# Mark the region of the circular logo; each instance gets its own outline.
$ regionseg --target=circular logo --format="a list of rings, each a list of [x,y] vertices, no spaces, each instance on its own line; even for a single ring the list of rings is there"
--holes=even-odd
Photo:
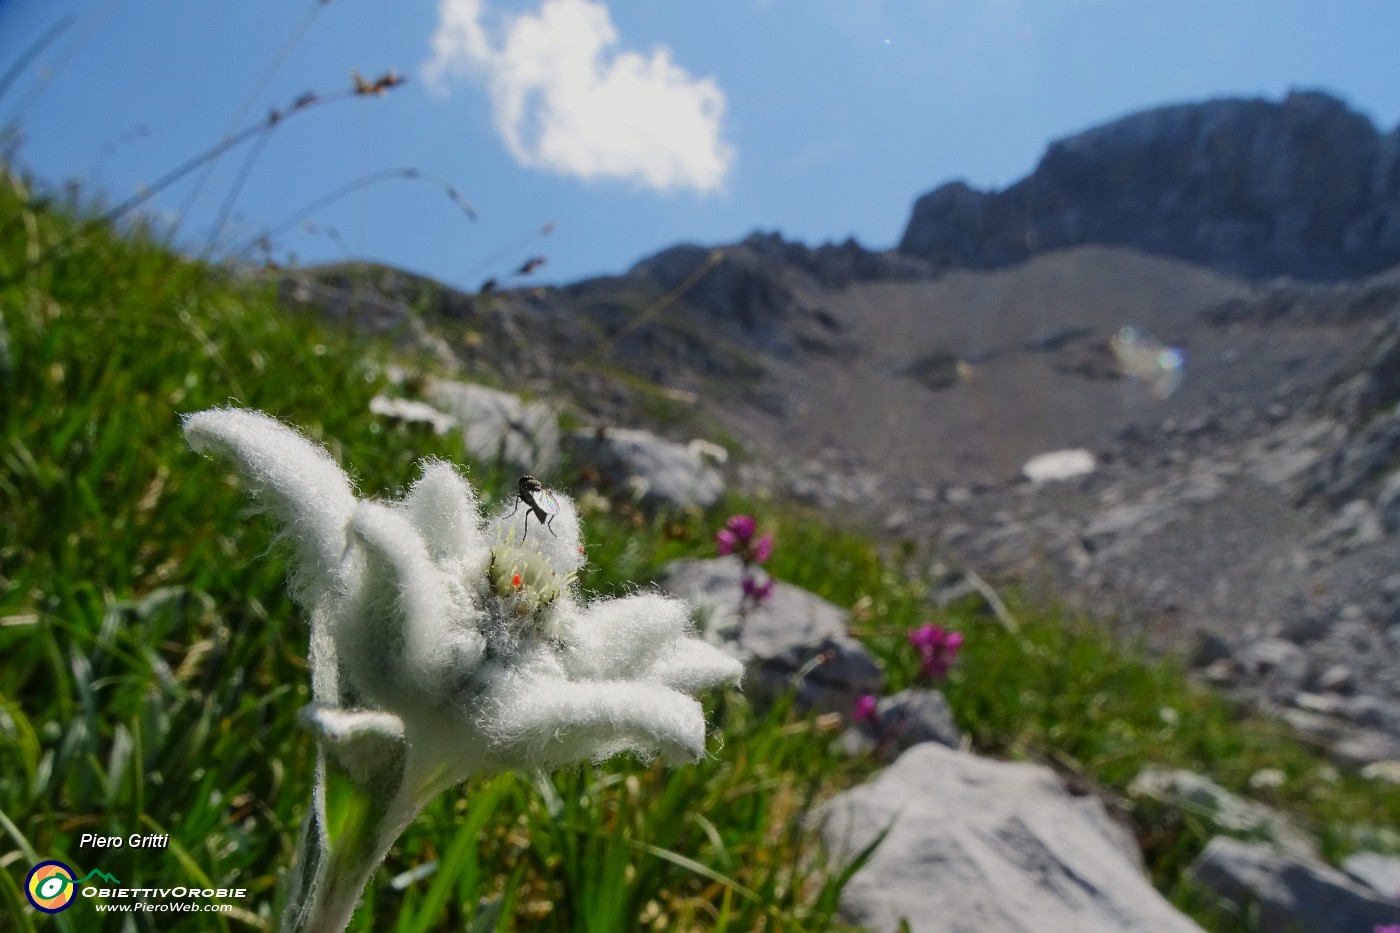
[[[29,903],[39,911],[52,914],[60,912],[70,906],[77,894],[74,873],[67,865],[59,861],[49,860],[35,865],[26,878],[25,891]]]

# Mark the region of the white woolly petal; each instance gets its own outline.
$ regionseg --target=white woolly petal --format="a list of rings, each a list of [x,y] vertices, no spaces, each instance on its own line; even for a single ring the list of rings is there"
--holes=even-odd
[[[451,464],[441,461],[423,461],[421,478],[414,484],[403,501],[402,508],[422,536],[430,556],[437,561],[464,560],[489,546],[481,525],[477,499],[474,491]]]
[[[721,685],[738,684],[742,677],[744,668],[741,662],[723,650],[696,638],[685,638],[674,643],[671,650],[648,667],[638,679],[662,684],[673,689],[694,695]]]
[[[559,510],[548,527],[554,534],[541,534],[540,550],[558,574],[565,575],[581,570],[586,561],[582,549],[582,537],[577,509],[573,499],[562,493],[555,493],[554,497]]]
[[[539,551],[558,575],[564,576],[580,570],[586,561],[582,548],[581,532],[576,505],[572,498],[562,493],[550,490],[557,510],[546,528],[541,528],[533,513],[527,518],[526,507],[522,504],[517,508],[513,502],[490,521],[487,533],[490,540],[511,541],[517,545]]]
[[[404,752],[404,724],[399,717],[382,711],[359,710],[351,711],[314,703],[303,708],[300,715],[301,722],[314,733],[322,746],[351,778],[363,787],[390,794],[394,793],[401,775]]]
[[[420,692],[439,699],[451,696],[481,661],[486,644],[483,637],[463,614],[468,609],[452,598],[446,581],[431,560],[424,542],[414,525],[400,511],[371,502],[362,502],[349,522],[354,543],[365,551],[365,571],[352,598],[354,613],[349,613],[338,640],[344,660],[356,680],[379,701],[389,707],[396,696],[407,699],[410,692]]]
[[[313,731],[322,742],[338,746],[349,742],[372,741],[390,745],[402,742],[404,735],[404,724],[398,716],[378,710],[347,710],[314,703],[303,708],[300,715],[303,724]]]
[[[688,630],[688,607],[684,602],[655,593],[641,593],[618,599],[601,599],[594,602],[578,616],[569,621],[568,644],[563,660],[573,675],[593,679],[630,679],[637,676],[658,656],[668,651],[674,641],[685,636]]]
[[[700,703],[685,695],[654,684],[618,681],[580,682],[520,675],[504,678],[482,699],[488,711],[492,750],[504,767],[521,769],[540,768],[550,769],[586,759],[601,760],[626,750],[648,755],[659,752],[669,763],[684,763],[704,755],[705,725]]]
[[[309,608],[328,590],[338,569],[345,544],[345,525],[356,503],[348,478],[327,452],[293,429],[260,412],[228,408],[208,410],[186,415],[183,424],[183,433],[193,450],[217,454],[232,460],[259,503],[269,509],[285,527],[285,535],[294,543],[298,577],[293,581],[293,596]]]

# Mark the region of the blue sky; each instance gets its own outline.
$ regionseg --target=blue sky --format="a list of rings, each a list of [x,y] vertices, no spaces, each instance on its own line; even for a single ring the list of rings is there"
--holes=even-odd
[[[49,26],[71,14],[73,22],[0,99],[0,122],[18,121],[21,163],[50,184],[78,178],[89,191],[119,201],[222,137],[247,100],[246,125],[310,89],[324,94],[348,86],[352,69],[370,78],[394,68],[410,81],[384,97],[329,104],[286,120],[262,146],[219,243],[237,245],[363,173],[411,166],[451,182],[474,204],[480,219],[471,224],[432,182],[391,179],[334,204],[277,238],[278,256],[307,263],[355,256],[376,259],[471,287],[539,252],[549,258],[538,279],[555,282],[626,270],[636,259],[677,242],[724,243],[760,228],[812,243],[852,236],[875,248],[894,245],[917,195],[955,177],[980,187],[1006,185],[1030,171],[1048,141],[1146,106],[1225,95],[1280,97],[1293,87],[1329,89],[1388,129],[1400,121],[1400,82],[1395,81],[1394,40],[1400,33],[1400,4],[1391,0],[1144,3],[1122,0],[327,0],[0,0],[0,72]],[[200,250],[244,163],[246,147],[225,156],[197,193],[191,180],[152,202],[149,211],[168,222],[190,204],[179,229],[180,243]],[[250,98],[275,56],[298,34],[301,40],[260,92]]]

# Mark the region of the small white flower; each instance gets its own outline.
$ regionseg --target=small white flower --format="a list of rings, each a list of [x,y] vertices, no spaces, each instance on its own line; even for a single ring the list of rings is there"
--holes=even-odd
[[[446,462],[426,461],[420,478],[400,502],[357,500],[347,477],[326,452],[284,424],[256,411],[218,409],[186,416],[183,432],[192,447],[230,459],[262,507],[273,513],[294,550],[291,594],[310,614],[313,701],[302,716],[333,760],[383,807],[383,825],[365,879],[403,827],[437,793],[473,775],[520,769],[546,769],[630,751],[680,763],[704,755],[705,721],[695,693],[740,679],[740,662],[691,634],[686,603],[652,593],[581,603],[574,578],[584,562],[577,513],[570,498],[556,494],[558,509],[548,531],[536,525],[524,536],[525,509],[484,522],[472,488]],[[322,870],[314,885],[346,886]],[[334,928],[335,923],[312,918],[307,927]]]

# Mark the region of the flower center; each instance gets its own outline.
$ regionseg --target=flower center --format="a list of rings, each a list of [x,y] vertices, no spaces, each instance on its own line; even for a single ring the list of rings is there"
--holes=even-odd
[[[504,616],[531,622],[541,622],[544,611],[554,604],[574,578],[574,574],[558,574],[540,551],[518,546],[510,541],[492,547],[488,577],[492,590],[499,599]]]

